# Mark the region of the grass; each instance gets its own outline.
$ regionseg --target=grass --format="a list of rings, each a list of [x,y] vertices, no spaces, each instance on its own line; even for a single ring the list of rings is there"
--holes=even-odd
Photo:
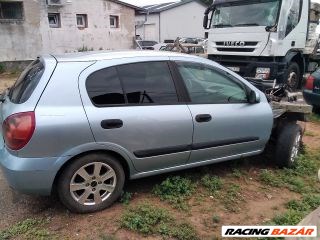
[[[24,239],[48,239],[52,238],[52,236],[49,231],[44,228],[45,223],[47,222],[45,220],[33,219],[27,219],[25,220],[17,223],[2,231],[0,231],[0,238],[1,240],[8,239],[17,239],[15,238]]]
[[[297,165],[292,169],[262,170],[259,176],[260,181],[266,185],[272,187],[278,187],[276,188],[284,187],[294,192],[301,193],[299,194],[315,193],[319,192],[319,185],[316,178],[317,172],[320,166],[320,153],[316,152],[307,152],[299,156],[297,160]]]
[[[223,182],[220,177],[215,176],[205,175],[201,180],[202,185],[211,193],[209,194],[213,194],[215,193],[223,188]]]
[[[5,66],[4,65],[0,63],[0,74],[5,72]]]
[[[319,123],[320,121],[320,115],[316,113],[314,113],[308,116],[308,120],[312,122]]]
[[[77,49],[78,52],[83,52],[94,51],[94,49],[92,48],[88,48],[88,47],[83,45],[82,47]]]
[[[120,222],[122,227],[131,230],[135,231],[144,235],[151,235],[155,234],[160,235],[164,237],[174,238],[180,240],[189,240],[198,239],[197,233],[191,225],[187,223],[177,223],[171,216],[168,211],[161,208],[156,207],[149,204],[143,204],[134,207],[128,208],[122,216]]]
[[[241,210],[240,206],[242,202],[243,204],[244,199],[241,194],[241,187],[238,185],[234,183],[229,183],[228,185],[221,195],[220,199],[224,206],[228,211],[236,213],[240,211]]]
[[[123,192],[123,193],[119,201],[125,205],[129,205],[130,201],[132,198],[132,193],[128,192]]]
[[[284,225],[294,226],[298,224],[305,216],[317,208],[320,204],[320,195],[312,195],[308,194],[310,195],[304,195],[301,200],[293,200],[289,201],[286,205],[286,207],[288,210],[284,213],[280,215],[275,216],[272,220],[273,224],[285,226]]]
[[[189,179],[177,176],[173,176],[175,177],[169,177],[164,181],[160,184],[155,186],[153,189],[153,194],[154,194],[159,197],[163,201],[169,202],[175,208],[183,210],[187,210],[189,206],[188,205],[187,201],[192,195],[195,191],[195,184]]]

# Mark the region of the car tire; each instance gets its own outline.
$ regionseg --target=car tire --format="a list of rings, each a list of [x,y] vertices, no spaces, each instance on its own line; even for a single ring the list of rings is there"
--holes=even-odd
[[[301,73],[299,65],[295,62],[291,62],[287,70],[286,78],[285,80],[287,84],[289,89],[292,91],[296,91],[300,87],[301,79]]]
[[[296,161],[300,150],[301,150],[302,140],[302,129],[300,125],[299,125],[295,122],[290,122],[283,126],[278,136],[275,154],[275,159],[278,166],[284,168],[291,168],[295,166],[296,165]]]
[[[67,166],[59,177],[57,184],[57,190],[60,200],[71,212],[78,213],[90,213],[100,211],[112,205],[120,196],[122,192],[125,180],[125,174],[122,166],[115,157],[104,154],[88,154],[72,161],[72,163]]]

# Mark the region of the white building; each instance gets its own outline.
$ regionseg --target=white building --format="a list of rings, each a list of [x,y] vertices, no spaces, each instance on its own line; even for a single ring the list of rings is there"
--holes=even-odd
[[[136,35],[138,35],[144,40],[154,40],[162,43],[165,40],[174,40],[178,37],[190,37],[201,38],[205,37],[205,31],[203,27],[203,21],[204,13],[207,7],[205,4],[197,0],[183,0],[180,2],[174,2],[162,4],[151,5],[143,7],[146,11],[142,12],[138,12],[136,16]]]
[[[0,62],[7,61],[21,61],[33,59],[40,54],[49,53],[61,53],[91,50],[128,49],[133,47],[133,40],[135,36],[135,11],[142,9],[117,0],[14,0],[0,0]]]

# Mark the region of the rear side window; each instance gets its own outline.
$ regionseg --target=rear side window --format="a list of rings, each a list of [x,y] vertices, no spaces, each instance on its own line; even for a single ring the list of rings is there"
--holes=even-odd
[[[118,67],[118,73],[121,81],[122,81],[127,98],[128,104],[168,104],[177,103],[178,99],[174,84],[168,64],[165,62],[148,62],[146,63],[139,63],[123,65]]]
[[[25,69],[25,70],[20,76],[14,85],[10,90],[9,95],[10,101],[16,104],[20,104],[25,102],[29,99],[40,80],[45,70],[43,63],[38,60],[36,60]]]
[[[87,79],[86,84],[87,91],[90,98],[93,103],[98,106],[110,105],[123,104],[125,103],[125,99],[122,87],[120,81],[118,77],[116,67],[109,67],[111,68],[106,68],[95,72],[90,75]]]
[[[138,63],[122,65],[115,67],[111,67],[100,70],[93,73],[87,78],[86,86],[90,99],[96,106],[101,107],[110,105],[133,104],[170,104],[177,103],[178,99],[176,91],[169,67],[166,62],[144,62],[142,63]]]

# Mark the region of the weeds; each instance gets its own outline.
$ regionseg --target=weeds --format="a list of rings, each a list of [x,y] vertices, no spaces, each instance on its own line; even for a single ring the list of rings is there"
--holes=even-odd
[[[187,223],[177,224],[173,218],[170,215],[168,211],[160,208],[155,207],[149,204],[142,204],[144,205],[139,205],[133,208],[130,208],[125,212],[120,221],[122,227],[131,230],[141,233],[145,235],[156,234],[166,237],[175,238],[179,240],[189,240],[198,239],[197,234],[193,227]]]
[[[5,72],[5,66],[4,65],[0,63],[0,74]]]
[[[283,182],[281,178],[276,174],[273,171],[269,170],[262,170],[259,177],[262,182],[269,186],[274,187],[281,187],[283,184]]]
[[[132,198],[132,193],[128,192],[123,192],[123,193],[119,201],[124,204],[127,205],[129,205],[129,203]]]
[[[319,114],[314,113],[310,115],[309,115],[308,119],[309,121],[319,123],[320,121],[320,115]]]
[[[166,201],[172,204],[174,208],[186,210],[188,207],[186,200],[190,198],[194,192],[195,190],[195,184],[193,184],[191,180],[177,176],[173,177],[169,177],[159,185],[156,185],[153,189],[153,193],[158,196],[161,200]]]
[[[232,183],[230,183],[226,189],[224,191],[221,196],[221,200],[227,210],[231,212],[237,212],[240,210],[239,206],[240,202],[243,202],[244,200],[240,192],[241,191],[241,187],[239,185]]]
[[[94,49],[92,48],[88,48],[88,47],[83,45],[82,47],[77,49],[78,52],[83,52],[94,51]]]
[[[209,194],[213,194],[218,191],[222,189],[223,185],[223,183],[221,179],[219,177],[215,176],[205,175],[201,180],[202,185],[211,193]]]
[[[50,237],[50,233],[45,229],[44,228],[45,222],[42,220],[31,219],[27,219],[23,221],[18,223],[2,231],[0,231],[0,239],[10,239],[14,238],[33,239],[49,239]]]

